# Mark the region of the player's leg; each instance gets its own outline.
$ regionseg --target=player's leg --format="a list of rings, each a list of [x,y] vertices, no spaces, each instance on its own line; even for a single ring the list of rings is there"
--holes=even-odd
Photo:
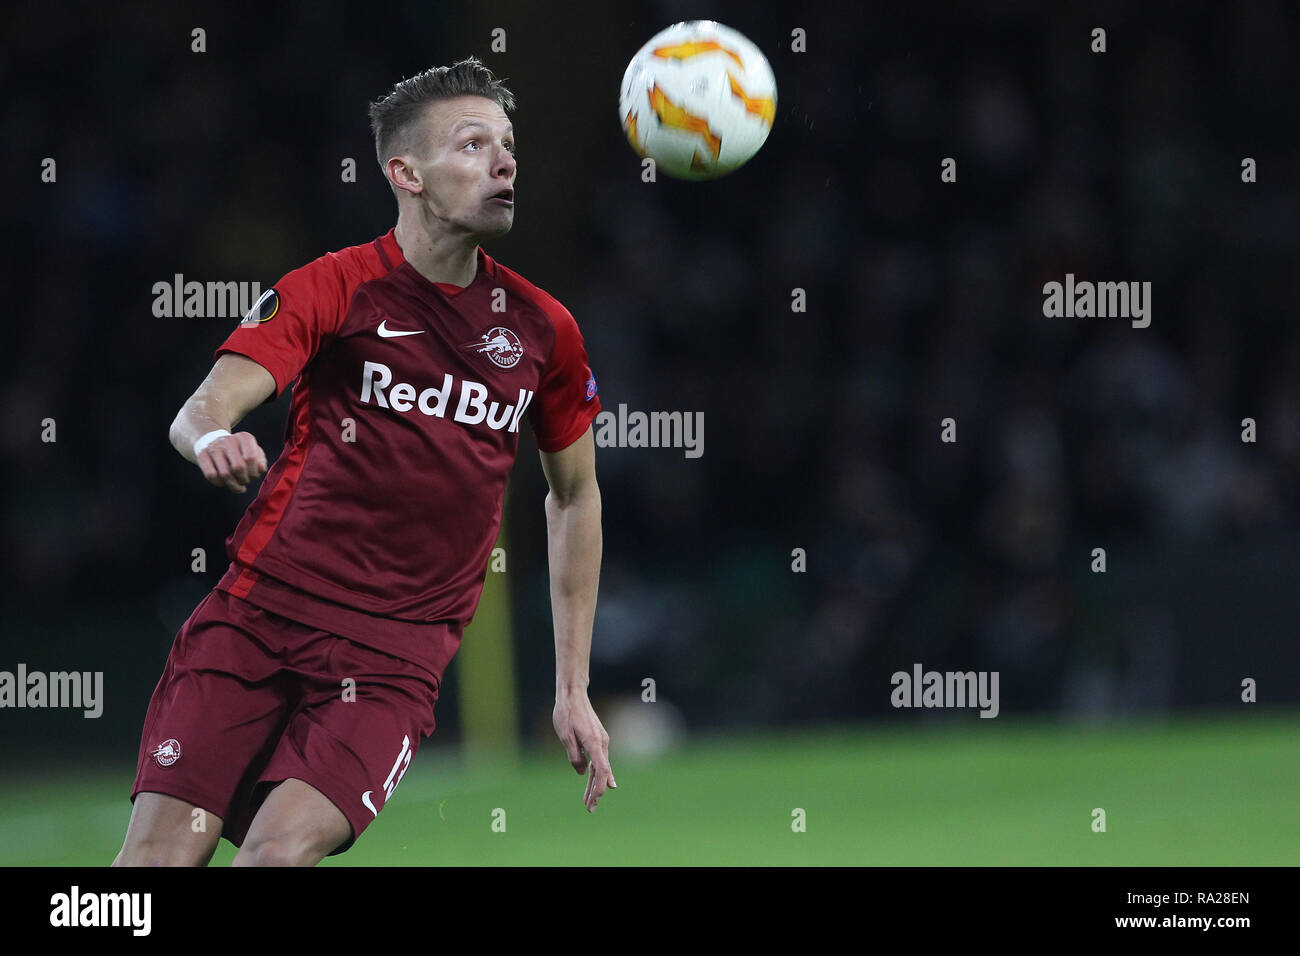
[[[118,865],[206,865],[220,837],[229,829],[242,835],[252,817],[244,808],[261,772],[277,745],[290,716],[277,645],[268,645],[261,634],[276,635],[275,626],[255,606],[215,590],[202,601],[176,636],[165,668],[148,707],[131,795],[134,805]]]
[[[236,863],[240,865],[315,865],[325,856],[346,851],[393,796],[422,739],[434,731],[434,709],[442,675],[353,642],[327,634],[294,647],[293,667],[304,676],[302,706],[291,719],[260,781],[275,788],[256,812]],[[458,644],[460,635],[448,635],[448,660]]]
[[[222,832],[223,820],[183,800],[162,793],[140,792],[135,800],[122,849],[113,862],[112,866],[206,866],[214,853]]]
[[[351,825],[342,812],[321,792],[301,779],[289,778],[274,787],[258,811],[243,843],[233,862],[232,866],[314,866],[351,836]]]

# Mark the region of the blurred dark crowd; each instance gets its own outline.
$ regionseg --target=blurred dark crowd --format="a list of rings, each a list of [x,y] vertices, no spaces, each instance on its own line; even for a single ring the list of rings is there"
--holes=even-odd
[[[407,74],[476,53],[516,92],[520,171],[516,229],[487,251],[568,305],[583,331],[605,409],[704,412],[704,456],[688,460],[680,449],[600,449],[605,555],[592,668],[592,694],[635,694],[648,676],[695,730],[888,715],[893,670],[1000,670],[1003,710],[1091,717],[1238,704],[1241,679],[1255,676],[1273,701],[1298,699],[1300,416],[1300,274],[1297,13],[1289,4],[1101,3],[1061,9],[1028,2],[881,5],[717,3],[709,14],[749,35],[769,56],[780,88],[774,132],[753,162],[718,182],[646,181],[619,128],[616,100],[625,62],[657,30],[701,11],[684,3],[567,6],[562,14],[523,5],[399,4],[393,11],[315,0],[242,10],[225,5],[31,5],[11,12],[4,52],[7,253],[0,267],[12,304],[2,410],[5,660],[75,666],[73,650],[131,662],[144,706],[175,630],[226,567],[221,545],[249,500],[212,488],[168,446],[167,425],[207,371],[232,319],[154,317],[152,284],[185,278],[271,283],[313,257],[385,233],[396,211],[375,162],[364,107]],[[523,720],[548,711],[554,673],[545,563],[544,480],[527,436],[506,505]],[[1151,327],[1116,318],[1045,318],[1043,283],[1076,279],[1152,283]],[[245,420],[272,455],[280,450],[287,398]],[[42,158],[57,159],[57,183],[40,182]],[[191,572],[192,548],[207,549],[207,572]],[[956,183],[940,182],[943,158],[956,159]],[[357,183],[341,181],[343,158],[356,159]],[[455,735],[453,708],[440,706],[440,727]],[[1243,158],[1257,161],[1257,182],[1242,182]],[[806,31],[807,53],[790,50],[793,29]],[[205,29],[206,53],[191,52],[193,28]],[[40,441],[44,419],[56,420],[57,442]],[[490,50],[495,27],[506,30],[507,52]],[[1092,52],[1094,27],[1106,29],[1106,53]],[[940,441],[942,419],[954,419],[957,441]]]

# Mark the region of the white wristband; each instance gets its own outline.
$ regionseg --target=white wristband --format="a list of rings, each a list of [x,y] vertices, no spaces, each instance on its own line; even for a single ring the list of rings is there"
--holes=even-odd
[[[216,429],[202,436],[194,443],[193,449],[195,460],[210,445],[217,440],[223,437],[231,436],[231,432],[225,429]]]

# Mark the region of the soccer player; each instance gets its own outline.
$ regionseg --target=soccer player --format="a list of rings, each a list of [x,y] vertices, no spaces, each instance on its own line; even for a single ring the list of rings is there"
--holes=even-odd
[[[583,801],[590,812],[614,782],[606,732],[587,698],[588,664],[602,544],[591,422],[601,407],[579,329],[565,306],[486,254],[479,244],[508,232],[513,224],[516,170],[512,95],[476,57],[407,78],[370,108],[378,158],[399,204],[396,227],[374,241],[331,253],[283,276],[217,350],[215,366],[170,426],[171,443],[213,483],[241,494],[259,476],[266,480],[227,543],[230,568],[180,629],[146,713],[126,838],[114,865],[206,865],[222,834],[239,847],[235,865],[312,865],[349,847],[392,797],[422,738],[432,732],[441,678],[476,607],[500,524],[504,490],[525,418],[533,431],[550,491],[545,502],[557,669],[553,724],[576,771],[588,775]],[[231,431],[246,413],[294,385],[284,450],[272,467],[252,433]]]

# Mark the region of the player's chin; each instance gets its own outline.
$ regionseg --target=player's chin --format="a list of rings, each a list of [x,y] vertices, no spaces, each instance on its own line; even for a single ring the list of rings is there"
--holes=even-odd
[[[500,207],[490,217],[486,217],[481,231],[486,238],[493,238],[504,235],[510,231],[513,225],[514,211],[512,207]]]

